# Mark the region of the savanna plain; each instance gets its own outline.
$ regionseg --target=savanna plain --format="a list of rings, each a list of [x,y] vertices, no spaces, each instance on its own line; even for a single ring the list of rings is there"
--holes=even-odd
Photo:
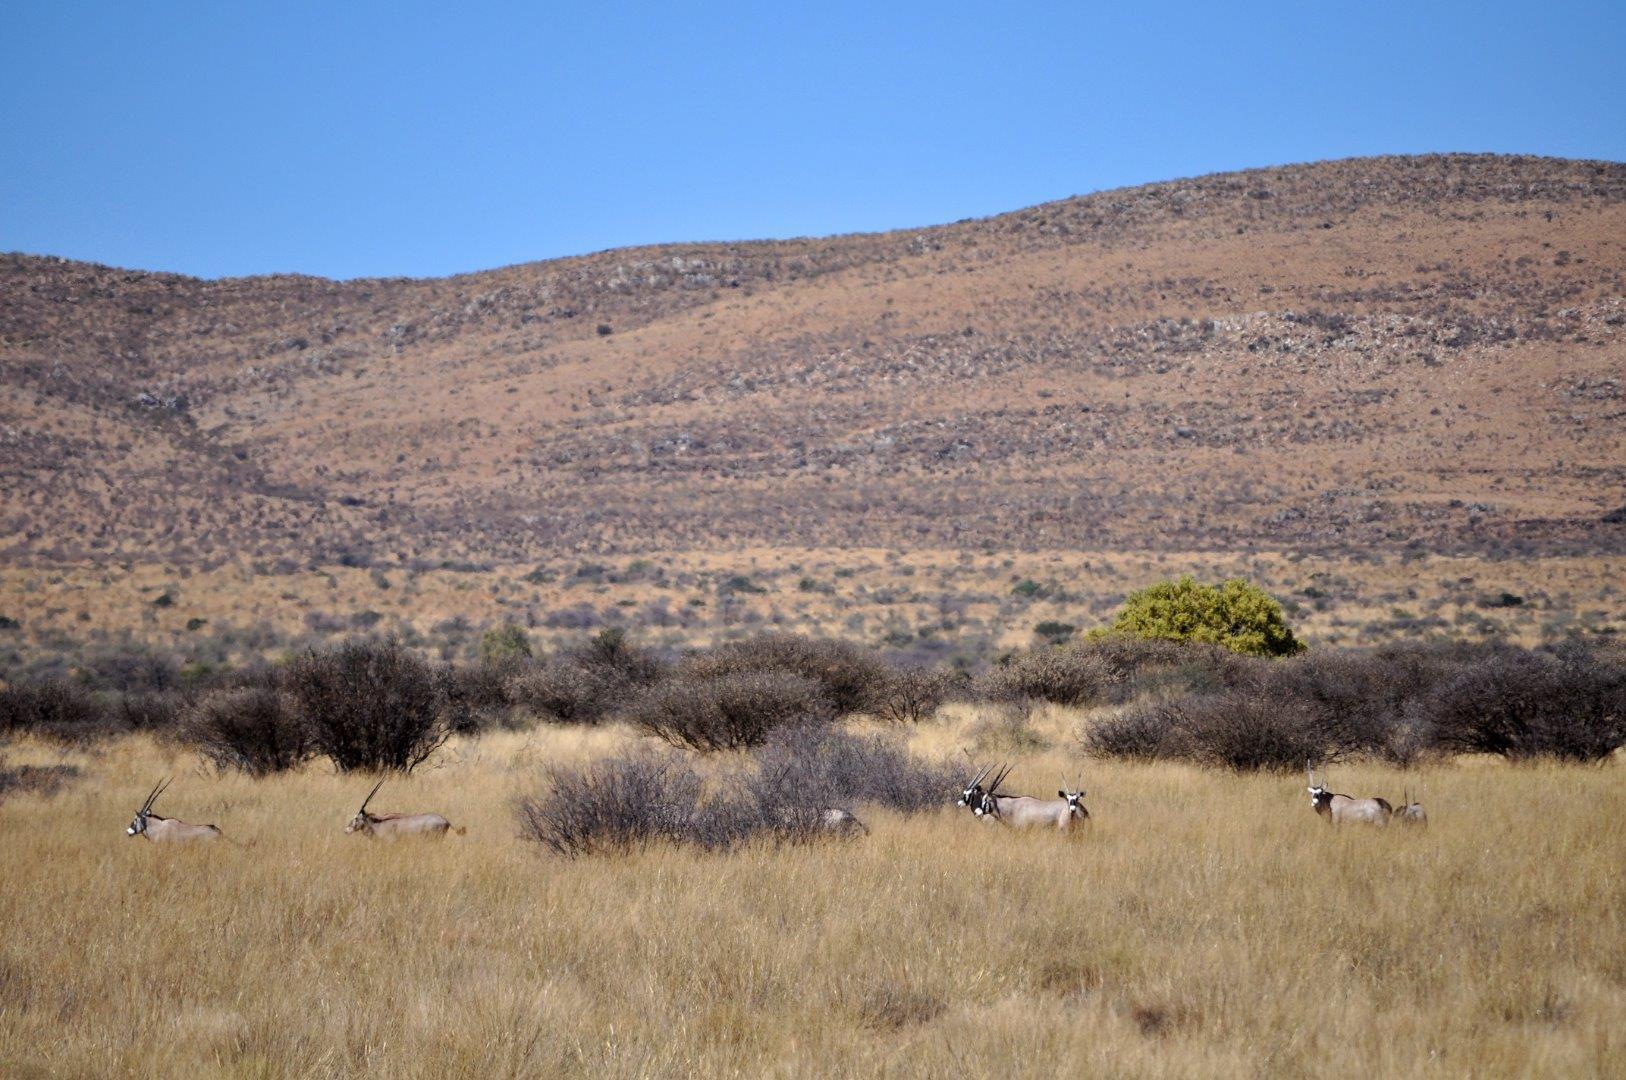
[[[262,779],[204,769],[191,751],[138,734],[77,751],[23,737],[9,746],[10,764],[75,763],[81,778],[48,798],[28,792],[1,801],[0,1071],[7,1075],[370,1076],[519,1075],[1214,1075],[1611,1076],[1626,1070],[1626,839],[1612,826],[1626,810],[1617,766],[1519,765],[1468,756],[1404,772],[1379,764],[1335,766],[1333,788],[1396,798],[1407,785],[1429,805],[1429,829],[1335,830],[1313,814],[1298,777],[1088,760],[1072,738],[1084,712],[1051,707],[1036,718],[1007,788],[1048,795],[1065,773],[1083,780],[1093,821],[1072,835],[1014,833],[954,808],[905,817],[869,810],[869,836],[710,853],[657,844],[623,854],[564,859],[519,839],[514,803],[545,762],[589,761],[643,739],[628,728],[551,726],[453,741],[415,774],[389,782],[377,801],[384,809],[437,809],[469,832],[440,843],[380,844],[342,833],[368,785],[319,765]],[[124,825],[158,776],[174,773],[163,812],[221,825],[232,842],[173,850],[124,836]],[[907,735],[918,754],[953,755],[988,729],[976,706],[951,706]]]

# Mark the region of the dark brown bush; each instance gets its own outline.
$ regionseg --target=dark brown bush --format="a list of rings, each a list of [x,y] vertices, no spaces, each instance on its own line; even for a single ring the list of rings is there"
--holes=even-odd
[[[217,767],[235,769],[257,777],[294,768],[313,754],[310,736],[288,695],[274,689],[260,687],[214,691],[188,709],[181,724],[181,737]]]
[[[514,662],[489,662],[483,660],[466,666],[447,668],[444,689],[451,706],[449,712],[456,734],[472,734],[507,723],[513,702],[510,692],[512,673],[521,665]]]
[[[895,723],[918,723],[932,718],[940,707],[961,687],[961,678],[951,670],[918,668],[891,671],[878,678],[872,688],[866,711],[880,719]]]
[[[1517,760],[1545,757],[1581,762],[1605,760],[1626,743],[1626,663],[1594,647],[1572,644],[1551,654],[1506,650],[1486,655],[1434,689],[1420,704],[1420,710],[1437,730],[1439,741],[1451,750],[1495,754]]]
[[[1148,703],[1123,709],[1092,722],[1079,732],[1085,751],[1095,756],[1141,761],[1148,761],[1179,756],[1178,710],[1171,709],[1162,703]]]
[[[569,856],[620,851],[658,841],[685,842],[694,839],[697,808],[703,789],[701,778],[688,763],[670,756],[650,754],[602,760],[580,768],[553,766],[546,770],[547,790],[542,795],[521,797],[517,807],[522,838],[540,843],[558,854]]]
[[[465,719],[455,696],[447,692],[448,671],[433,667],[392,640],[362,640],[349,641],[329,651],[308,653],[287,666],[286,685],[307,725],[313,745],[340,769],[391,769],[410,771],[436,751]]]
[[[739,641],[726,643],[685,658],[679,669],[680,675],[702,678],[750,673],[787,673],[817,683],[821,695],[840,717],[863,711],[890,671],[876,654],[855,644],[839,640],[807,638],[788,634],[766,634]]]
[[[119,719],[94,695],[82,687],[62,679],[50,679],[37,682],[15,685],[0,691],[0,734],[29,733],[69,743],[83,743],[125,730]]]
[[[1092,651],[1069,646],[1046,647],[1011,657],[983,674],[976,682],[974,692],[983,699],[998,702],[1004,701],[1039,700],[1067,706],[1083,706],[1105,701],[1123,677],[1106,659]]]
[[[1107,697],[1117,704],[1142,696],[1174,692],[1197,693],[1213,692],[1236,686],[1247,680],[1265,661],[1243,655],[1219,646],[1202,643],[1138,638],[1121,634],[1108,634],[1070,646],[1103,660],[1118,676],[1107,688]]]
[[[547,658],[517,668],[507,677],[506,692],[515,705],[534,718],[557,723],[596,724],[605,719],[624,697],[626,687],[611,671],[597,667],[586,667],[569,659]]]
[[[81,770],[75,766],[63,764],[42,766],[23,765],[19,766],[8,766],[3,757],[0,757],[0,801],[13,794],[36,794],[46,798],[79,777]]]
[[[160,732],[176,728],[191,703],[191,694],[180,690],[127,692],[120,697],[117,708],[120,725],[131,730]]]
[[[1165,704],[1172,720],[1171,747],[1180,755],[1201,764],[1224,767],[1238,772],[1262,770],[1285,771],[1302,769],[1306,762],[1328,760],[1330,738],[1318,712],[1307,704],[1234,689],[1216,694],[1198,695]]]
[[[837,712],[816,681],[784,671],[746,670],[707,675],[687,674],[644,689],[624,710],[624,717],[641,730],[675,745],[704,752],[757,746],[775,729],[788,724],[809,725],[831,722]]]
[[[757,768],[742,784],[749,801],[763,807],[802,807],[817,812],[829,807],[847,808],[862,802],[910,813],[948,804],[955,797],[959,771],[952,763],[914,757],[898,741],[877,735],[864,737],[823,726],[810,728],[788,728],[775,732],[755,755]]]

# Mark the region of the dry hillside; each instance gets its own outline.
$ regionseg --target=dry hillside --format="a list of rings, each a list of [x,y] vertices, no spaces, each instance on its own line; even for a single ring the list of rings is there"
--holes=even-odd
[[[126,562],[207,565],[235,556],[320,563],[451,559],[516,563],[595,553],[754,547],[1051,550],[1402,552],[1408,546],[1476,556],[1617,555],[1626,544],[1626,165],[1485,155],[1353,160],[1212,176],[1074,198],[984,220],[880,235],[621,250],[444,279],[335,281],[293,276],[210,281],[18,255],[0,257],[0,554],[11,566]]]

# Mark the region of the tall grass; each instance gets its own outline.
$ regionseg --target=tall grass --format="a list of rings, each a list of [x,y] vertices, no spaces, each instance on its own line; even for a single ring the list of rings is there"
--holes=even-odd
[[[1403,783],[1421,791],[1433,824],[1427,832],[1333,830],[1313,815],[1297,778],[1204,771],[1186,764],[1080,761],[1066,735],[1079,716],[1063,709],[1036,714],[1041,749],[1021,759],[1006,787],[1048,795],[1063,770],[1083,774],[1094,823],[1079,839],[1013,834],[950,809],[906,817],[870,808],[871,836],[847,843],[750,846],[721,855],[662,845],[613,856],[560,860],[516,839],[512,801],[546,766],[623,752],[634,737],[621,727],[555,728],[453,740],[429,766],[392,781],[376,801],[383,810],[438,810],[470,830],[441,844],[374,844],[341,834],[367,784],[318,764],[260,779],[205,770],[191,753],[140,734],[84,751],[22,739],[7,749],[12,764],[73,763],[86,774],[53,796],[14,794],[0,802],[0,1075],[458,1075],[1213,1075],[1606,1076],[1626,1072],[1626,835],[1614,825],[1626,810],[1620,766],[1519,765],[1473,757],[1407,774],[1374,764],[1333,767],[1335,789],[1396,798]],[[159,812],[219,824],[240,844],[170,850],[122,835],[130,815],[156,778],[177,772]],[[918,753],[957,752],[980,717],[960,706],[910,733]]]

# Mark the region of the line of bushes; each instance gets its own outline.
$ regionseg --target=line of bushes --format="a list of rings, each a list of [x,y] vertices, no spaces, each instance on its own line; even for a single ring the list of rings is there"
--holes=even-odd
[[[453,734],[545,723],[593,724],[616,718],[675,747],[704,752],[758,748],[779,731],[820,730],[841,717],[862,713],[901,723],[919,722],[953,699],[984,701],[1017,715],[1036,702],[1114,709],[1086,725],[1082,742],[1092,754],[1133,758],[1174,758],[1239,769],[1302,767],[1303,763],[1369,755],[1404,763],[1431,754],[1461,751],[1581,761],[1601,760],[1626,742],[1626,649],[1606,642],[1571,642],[1548,650],[1459,643],[1397,645],[1365,650],[1316,650],[1277,660],[1247,656],[1213,645],[1112,635],[1011,654],[973,679],[953,669],[906,668],[854,643],[768,634],[679,655],[658,654],[609,631],[547,656],[514,646],[466,667],[432,663],[393,640],[359,639],[272,667],[215,677],[210,686],[94,692],[66,679],[17,684],[0,691],[0,735],[24,730],[75,743],[122,731],[153,730],[190,742],[220,766],[261,774],[291,767],[312,756],[326,756],[342,769],[415,767]]]
[[[1431,755],[1459,752],[1497,754],[1512,760],[1547,758],[1577,762],[1603,761],[1626,743],[1626,657],[1619,648],[1572,642],[1546,652],[1501,645],[1398,645],[1368,650],[1310,652],[1283,661],[1247,663],[1216,675],[1211,682],[1160,696],[1146,696],[1083,727],[1083,747],[1093,755],[1133,759],[1180,759],[1237,770],[1304,768],[1304,764],[1370,756],[1405,765]]]

